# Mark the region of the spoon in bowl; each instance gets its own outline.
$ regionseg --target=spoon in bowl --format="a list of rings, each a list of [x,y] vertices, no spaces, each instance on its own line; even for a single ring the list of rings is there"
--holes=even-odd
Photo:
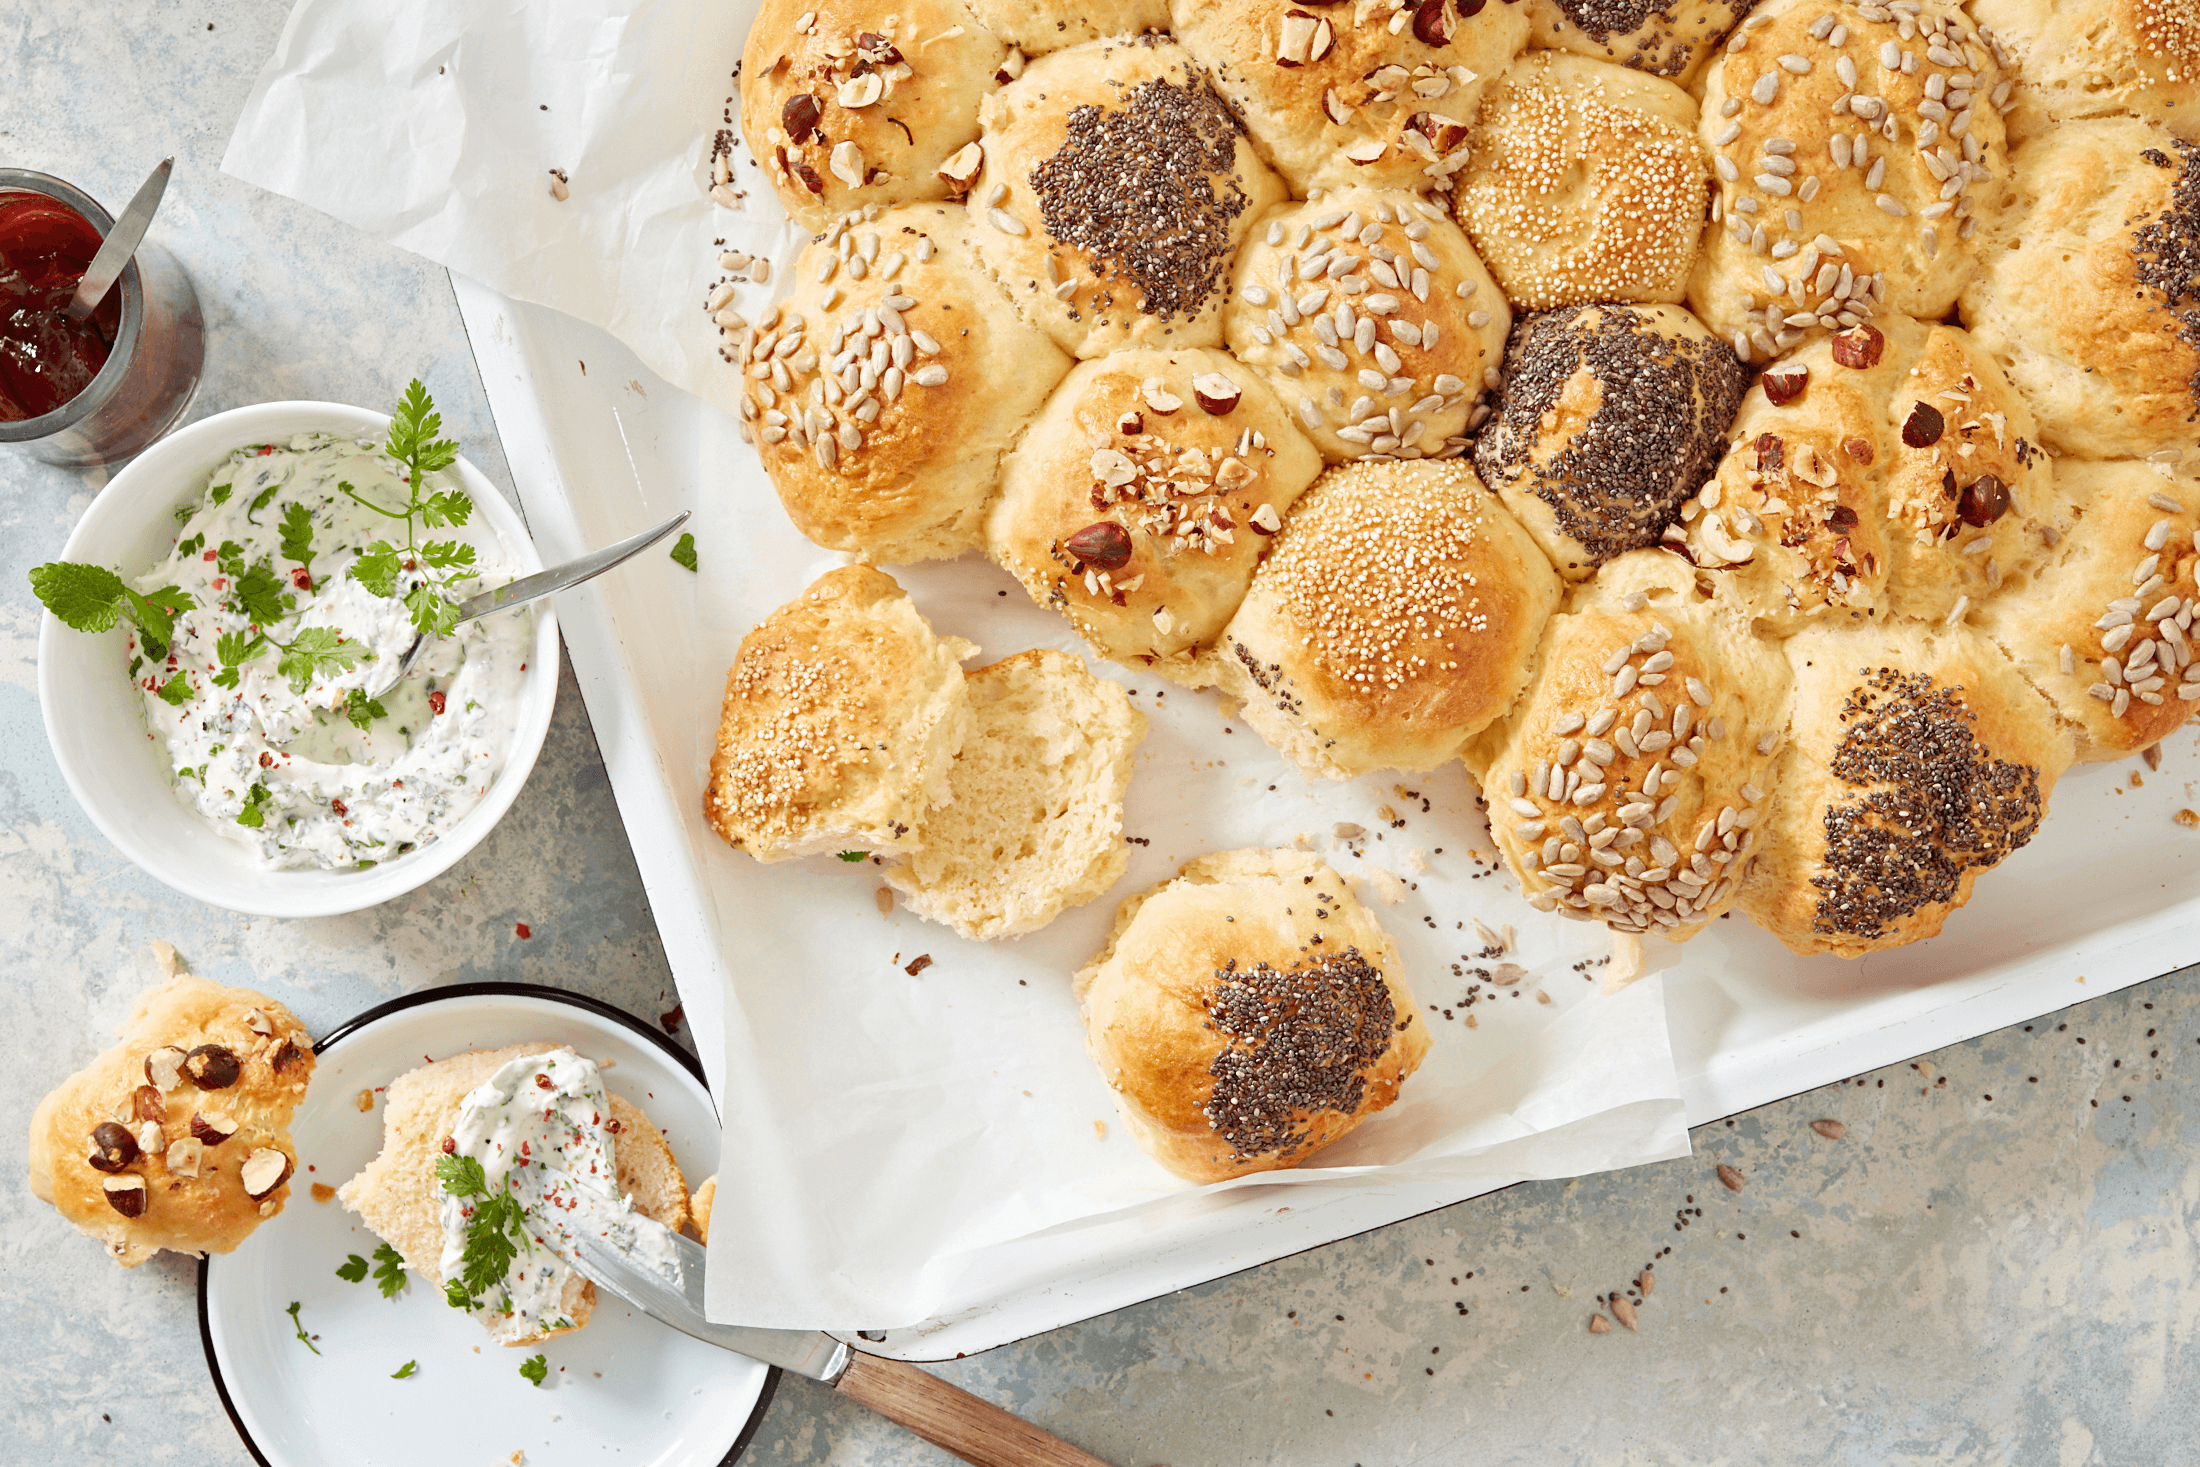
[[[655,543],[683,525],[690,518],[690,511],[683,511],[662,524],[603,549],[459,601],[456,626],[522,605],[580,584],[612,568]],[[431,639],[424,633],[417,635],[393,671],[384,675],[366,692],[369,699],[379,699],[409,675]]]
[[[142,185],[94,255],[64,312],[70,320],[81,322],[102,302],[140,245],[167,187],[174,161],[172,157],[160,162]]]

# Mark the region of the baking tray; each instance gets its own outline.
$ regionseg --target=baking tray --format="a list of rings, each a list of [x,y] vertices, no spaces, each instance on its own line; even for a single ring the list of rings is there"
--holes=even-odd
[[[2189,728],[2164,741],[2159,771],[2133,761],[2076,768],[2059,784],[2042,834],[1980,883],[1977,896],[1939,939],[1857,961],[1797,958],[1740,917],[1713,924],[1665,976],[1667,1022],[1691,1126],[1943,1047],[2184,966],[2200,924],[2200,834],[2171,818],[2200,800],[2200,742]],[[722,855],[700,816],[700,739],[715,723],[721,672],[697,668],[694,578],[659,556],[560,596],[560,624],[713,1094],[722,1093],[727,973],[702,862]],[[532,534],[547,562],[579,554],[695,504],[709,408],[657,379],[609,335],[558,313],[458,279],[457,297]],[[1151,1253],[1073,1278],[1043,1277],[990,1307],[896,1331],[867,1350],[923,1361],[973,1353],[1463,1200],[1456,1183],[1335,1188],[1157,1240]]]

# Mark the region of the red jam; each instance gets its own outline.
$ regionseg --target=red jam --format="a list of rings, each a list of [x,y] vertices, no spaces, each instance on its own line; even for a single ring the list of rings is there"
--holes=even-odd
[[[35,193],[0,194],[0,422],[41,417],[69,402],[87,387],[106,361],[118,331],[122,292],[115,288],[84,323],[69,322],[64,311],[102,239],[92,225],[64,205]]]

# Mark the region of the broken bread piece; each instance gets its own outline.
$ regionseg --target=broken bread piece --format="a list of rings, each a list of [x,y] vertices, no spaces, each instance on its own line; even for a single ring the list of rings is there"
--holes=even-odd
[[[599,1130],[609,1152],[616,1190],[640,1213],[677,1231],[688,1221],[688,1193],[683,1176],[663,1137],[640,1109],[616,1094],[608,1094],[608,1117],[595,1105],[575,1110],[572,1102],[600,1087],[593,1065],[554,1043],[534,1042],[494,1050],[469,1052],[421,1066],[393,1079],[385,1092],[383,1147],[371,1163],[337,1190],[339,1199],[403,1256],[406,1267],[449,1294],[461,1255],[447,1243],[439,1160],[485,1148],[460,1145],[459,1132],[480,1129],[464,1120],[468,1100],[517,1083],[522,1095],[541,1093],[543,1106],[563,1102],[578,1131]],[[504,1282],[480,1296],[490,1301],[475,1312],[498,1344],[527,1345],[586,1325],[595,1305],[594,1286],[536,1242],[514,1257]],[[530,1206],[522,1223],[532,1239],[545,1224]],[[495,1195],[505,1195],[493,1164],[484,1179]],[[553,1083],[541,1087],[529,1078],[535,1072]]]
[[[892,576],[854,564],[828,573],[748,633],[727,676],[719,733],[704,796],[705,819],[723,840],[764,862],[853,849],[893,854],[910,851],[925,813],[949,800],[950,761],[963,742],[971,715],[960,662],[978,649],[964,638],[936,636]]]
[[[1119,879],[1127,866],[1122,809],[1136,748],[1146,733],[1146,720],[1116,683],[1093,676],[1078,656],[1036,648],[967,674],[970,729],[948,772],[952,798],[925,818],[916,848],[884,874],[912,911],[977,940],[1023,935],[1044,926],[1064,909],[1097,898]]]

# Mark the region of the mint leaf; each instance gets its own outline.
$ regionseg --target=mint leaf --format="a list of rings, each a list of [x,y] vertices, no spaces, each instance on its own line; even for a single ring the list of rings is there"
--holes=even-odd
[[[436,1173],[443,1190],[450,1195],[462,1199],[488,1195],[485,1174],[480,1162],[474,1158],[454,1155],[444,1155],[436,1163]]]
[[[402,1256],[386,1243],[382,1243],[375,1250],[374,1257],[376,1264],[374,1276],[384,1299],[393,1298],[405,1287],[407,1280]]]
[[[348,1256],[347,1261],[335,1270],[336,1276],[348,1282],[357,1283],[364,1281],[368,1271],[368,1260],[360,1255],[354,1254]]]
[[[459,608],[433,585],[421,584],[405,595],[404,601],[411,614],[412,623],[422,635],[443,636],[456,629]]]
[[[57,561],[32,568],[29,574],[34,593],[45,607],[72,629],[95,633],[108,631],[116,625],[126,589],[118,574],[103,567]]]
[[[302,1342],[317,1355],[321,1353],[303,1328],[300,1317],[301,1301],[292,1301],[285,1312],[293,1319],[297,1339]]]
[[[418,1369],[416,1360],[409,1360],[389,1377],[398,1380],[406,1379],[416,1374]]]
[[[172,707],[179,707],[192,698],[193,693],[183,672],[179,671],[155,691],[156,695]]]
[[[538,1354],[522,1364],[519,1368],[519,1373],[540,1389],[545,1380],[548,1372],[546,1355]]]
[[[295,692],[303,694],[318,675],[351,670],[357,663],[361,654],[356,645],[342,643],[337,629],[326,627],[310,627],[299,630],[292,641],[283,647],[277,663],[277,672],[289,678]]]
[[[698,571],[698,558],[693,533],[683,532],[669,552],[670,558],[692,572]]]
[[[286,507],[283,517],[280,547],[284,556],[310,569],[312,558],[312,512],[302,503],[294,501]]]
[[[284,582],[263,562],[255,564],[240,577],[234,587],[235,602],[252,623],[263,628],[275,625],[294,609],[294,600],[284,593]]]
[[[372,542],[354,561],[349,569],[350,576],[372,595],[382,597],[393,596],[401,566],[401,555],[386,539]]]
[[[419,548],[419,559],[432,568],[440,570],[470,569],[476,562],[476,547],[463,541],[430,541]]]
[[[248,790],[243,809],[235,820],[238,825],[256,829],[264,828],[265,819],[264,808],[270,798],[270,793],[266,786],[255,784]]]
[[[369,699],[362,688],[352,688],[342,709],[348,720],[362,732],[368,731],[373,721],[387,716],[387,710],[379,701]]]
[[[424,522],[431,528],[465,526],[474,507],[470,497],[461,491],[452,490],[436,493],[423,502],[421,511]]]

